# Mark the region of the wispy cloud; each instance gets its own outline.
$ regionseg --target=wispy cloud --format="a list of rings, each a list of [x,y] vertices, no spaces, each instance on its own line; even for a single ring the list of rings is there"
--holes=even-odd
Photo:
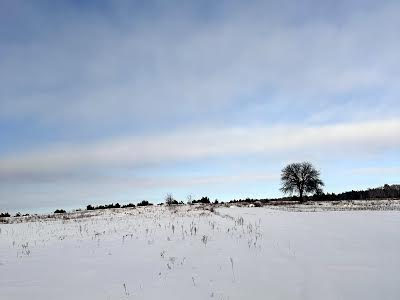
[[[24,176],[28,173],[30,177],[50,174],[54,175],[91,169],[114,168],[124,168],[170,162],[188,161],[221,156],[260,155],[278,157],[285,160],[294,153],[317,153],[322,152],[327,156],[340,154],[345,157],[352,154],[357,156],[400,148],[400,143],[398,136],[400,129],[400,120],[395,120],[383,121],[352,123],[310,127],[299,125],[251,128],[233,128],[181,130],[164,135],[139,137],[132,137],[113,139],[91,144],[56,146],[46,149],[0,158],[0,176],[4,178]]]
[[[320,1],[312,0],[254,1],[250,3],[238,1],[184,1],[105,1],[65,1],[55,4],[50,1],[17,1],[0,2],[0,198],[24,202],[53,201],[67,201],[75,197],[81,199],[94,195],[115,195],[126,190],[146,187],[151,190],[164,185],[191,186],[247,180],[231,178],[230,170],[220,170],[223,163],[240,165],[233,174],[256,174],[264,164],[266,172],[278,173],[281,165],[294,160],[316,160],[329,174],[339,164],[347,171],[359,166],[378,166],[389,159],[396,166],[396,158],[385,158],[386,153],[399,151],[399,118],[400,40],[398,36],[400,4],[395,1]],[[160,178],[167,167],[172,170],[167,178]],[[336,186],[343,186],[343,178],[337,178]],[[259,180],[258,192],[265,191]],[[201,169],[194,176],[193,169]]]
[[[395,175],[400,176],[400,167],[396,166],[392,167],[381,167],[363,168],[359,168],[350,170],[350,173],[354,174],[371,175]]]
[[[318,111],[318,105],[328,105],[334,96],[376,89],[396,89],[399,76],[397,54],[400,49],[396,28],[400,26],[398,15],[400,6],[396,4],[383,4],[373,10],[359,11],[350,17],[343,13],[339,23],[328,15],[325,22],[321,19],[301,18],[293,25],[292,10],[277,13],[270,9],[275,6],[224,7],[225,14],[207,24],[202,19],[185,17],[171,20],[171,9],[162,10],[158,19],[133,19],[119,10],[117,4],[111,7],[120,14],[121,23],[116,25],[112,16],[69,12],[57,25],[57,32],[50,31],[45,35],[22,46],[18,43],[5,43],[1,53],[6,59],[0,61],[0,75],[2,90],[0,117],[17,117],[26,116],[43,121],[60,122],[64,121],[113,122],[117,119],[166,120],[188,114],[205,115],[238,105],[246,98],[246,106],[256,105],[261,97],[281,108],[280,112],[294,114],[298,103],[309,110]],[[21,17],[37,20],[43,17],[38,9],[33,9]],[[353,102],[356,110],[369,110],[361,99]],[[189,6],[181,11],[183,16],[192,14],[195,7]],[[75,19],[74,23],[69,22],[68,17]],[[290,104],[294,104],[295,109],[290,109]]]

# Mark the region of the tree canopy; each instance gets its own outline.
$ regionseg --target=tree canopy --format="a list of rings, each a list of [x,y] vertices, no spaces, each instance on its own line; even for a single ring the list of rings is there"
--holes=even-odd
[[[322,186],[324,186],[323,182],[320,178],[320,172],[309,162],[302,162],[300,163],[292,163],[283,168],[281,172],[281,182],[282,186],[280,190],[284,193],[292,195],[294,192],[299,194],[300,201],[303,201],[303,196],[309,193],[322,193]]]

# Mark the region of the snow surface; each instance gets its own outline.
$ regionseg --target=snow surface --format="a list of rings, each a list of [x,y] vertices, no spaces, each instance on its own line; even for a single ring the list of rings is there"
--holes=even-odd
[[[214,212],[195,206],[170,207],[143,207],[135,209],[122,209],[70,214],[51,218],[40,217],[29,221],[0,225],[0,299],[231,299],[400,299],[400,234],[400,211],[348,211],[292,212],[260,208],[235,207],[218,209]]]

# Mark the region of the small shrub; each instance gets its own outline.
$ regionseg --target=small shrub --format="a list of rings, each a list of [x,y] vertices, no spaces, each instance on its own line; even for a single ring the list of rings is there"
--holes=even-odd
[[[133,208],[136,206],[132,203],[130,203],[126,205],[121,205],[118,203],[115,204],[113,203],[106,205],[101,205],[97,206],[87,205],[86,210],[101,210],[106,209],[123,208]]]
[[[0,216],[0,218],[6,218],[7,216],[7,218],[11,216],[9,213],[1,213]]]
[[[198,203],[205,204],[210,204],[210,201],[208,197],[203,197],[199,200],[193,200],[192,203],[194,204]]]
[[[66,211],[62,209],[58,209],[54,211],[54,214],[59,214],[66,213]]]
[[[154,204],[148,202],[147,200],[143,200],[143,201],[137,204],[137,206],[150,206]]]
[[[168,206],[172,205],[176,205],[179,204],[178,201],[173,198],[172,194],[167,194],[167,196],[165,198],[165,202]]]

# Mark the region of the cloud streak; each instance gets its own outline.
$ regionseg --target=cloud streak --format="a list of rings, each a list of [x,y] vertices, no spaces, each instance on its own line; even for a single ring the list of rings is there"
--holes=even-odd
[[[231,182],[230,194],[253,192],[252,188],[240,191],[239,179],[231,179],[237,175],[249,184],[254,179],[258,196],[266,192],[260,180],[243,174],[256,174],[261,170],[278,174],[282,165],[292,161],[311,160],[338,186],[347,186],[341,174],[358,167],[388,167],[398,164],[399,139],[400,47],[398,36],[400,4],[395,1],[352,0],[348,1],[285,0],[279,1],[184,1],[99,1],[63,1],[55,4],[51,1],[0,1],[0,198],[21,203],[51,201],[66,203],[72,198],[85,199],[91,195],[103,196],[148,189],[143,197],[166,185],[208,187]],[[278,181],[265,180],[270,183],[268,194],[276,195]],[[371,174],[369,184],[380,176]]]
[[[392,166],[394,167],[377,167],[363,168],[359,168],[351,170],[350,169],[350,173],[358,175],[395,175],[400,176],[400,167]]]
[[[28,176],[54,175],[67,174],[90,169],[99,170],[104,169],[122,169],[166,163],[199,160],[207,158],[248,155],[259,155],[287,159],[294,153],[313,154],[322,152],[327,156],[340,154],[344,156],[352,152],[358,156],[365,154],[381,153],[391,149],[400,149],[400,143],[398,136],[400,129],[400,120],[388,120],[384,121],[349,123],[321,126],[307,126],[299,125],[250,128],[232,128],[183,130],[163,135],[117,138],[91,144],[73,145],[60,145],[40,150],[0,158],[0,177],[7,179]]]
[[[342,19],[339,25],[327,14],[316,23],[299,17],[298,23],[292,24],[293,11],[285,4],[286,11],[278,13],[272,4],[245,8],[237,5],[225,6],[220,18],[211,20],[209,25],[189,17],[173,19],[171,9],[167,9],[155,20],[140,19],[115,25],[115,17],[72,12],[66,15],[76,21],[72,24],[65,18],[57,26],[58,32],[50,32],[24,46],[14,43],[5,43],[2,55],[6,60],[0,61],[0,77],[3,83],[0,107],[0,118],[19,118],[24,115],[45,123],[74,122],[85,123],[114,122],[118,119],[137,119],[142,122],[170,119],[187,114],[200,115],[223,111],[241,103],[245,98],[247,106],[257,105],[256,98],[265,97],[265,101],[281,107],[280,112],[290,111],[290,104],[306,106],[313,111],[323,103],[329,106],[332,97],[374,89],[396,89],[399,76],[397,54],[400,50],[396,29],[400,26],[398,16],[400,5],[386,4],[372,10],[359,11],[350,17],[341,11]],[[33,9],[22,17],[37,20],[44,16],[37,10]],[[120,13],[119,17],[126,22],[131,17],[116,4],[112,9]],[[193,6],[178,10],[184,16],[193,16]],[[364,100],[356,101],[355,109],[359,109]],[[316,108],[310,103],[319,102]],[[27,92],[21,92],[21,85]],[[311,0],[308,5],[316,5]]]

